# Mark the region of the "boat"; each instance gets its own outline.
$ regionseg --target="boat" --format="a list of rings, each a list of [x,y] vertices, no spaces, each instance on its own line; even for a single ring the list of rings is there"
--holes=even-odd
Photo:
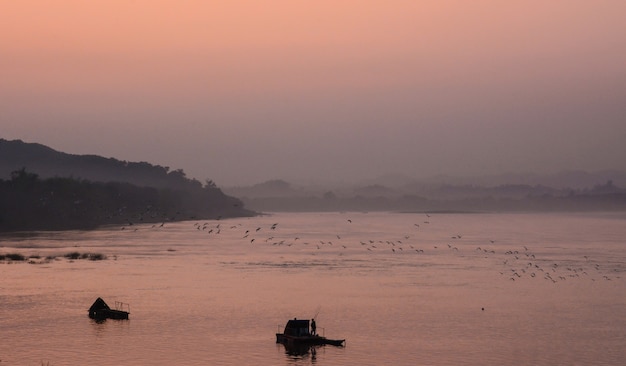
[[[124,303],[116,301],[116,308],[114,309],[110,308],[106,302],[102,298],[98,297],[89,309],[89,317],[96,320],[114,319],[123,320],[129,318],[130,309],[129,304]]]
[[[344,346],[345,342],[345,339],[330,339],[320,335],[311,333],[309,329],[310,324],[310,320],[307,319],[303,320],[299,320],[294,318],[294,319],[288,321],[284,329],[283,333],[276,333],[276,343],[281,343],[287,346],[312,345],[323,345]]]

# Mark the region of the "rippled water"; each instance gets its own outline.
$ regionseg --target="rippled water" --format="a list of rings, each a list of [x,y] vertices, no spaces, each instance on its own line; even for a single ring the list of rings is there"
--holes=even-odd
[[[0,365],[233,365],[378,365],[382,364],[405,365],[620,365],[626,358],[626,214],[457,214],[319,213],[291,214],[280,213],[261,217],[215,221],[193,221],[159,225],[137,225],[84,232],[41,233],[0,238],[0,252],[40,256],[28,262],[0,262]],[[289,318],[310,318],[317,314],[318,330],[330,338],[346,338],[346,347],[325,346],[294,355],[275,343],[275,334]],[[112,306],[116,300],[130,303],[130,320],[97,323],[87,318],[87,309],[99,295]],[[102,253],[109,258],[103,261],[69,260],[61,257],[70,251]],[[58,256],[47,262],[44,257]]]

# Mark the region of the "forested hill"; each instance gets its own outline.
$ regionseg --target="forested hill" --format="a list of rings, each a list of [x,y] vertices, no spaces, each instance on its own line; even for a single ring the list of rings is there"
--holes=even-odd
[[[94,155],[77,155],[60,152],[43,145],[35,143],[26,143],[20,140],[10,140],[0,139],[0,179],[8,179],[14,171],[24,168],[29,172],[37,174],[42,179],[54,177],[69,177],[97,182],[108,182],[112,181],[129,183],[134,185],[161,188],[185,189],[191,186],[199,187],[202,185],[198,180],[188,179],[182,169],[172,170],[168,167],[156,165],[145,162],[130,162]]]
[[[141,223],[163,223],[172,221],[228,217],[251,216],[253,212],[245,209],[239,199],[224,194],[211,180],[202,185],[199,181],[187,178],[182,170],[171,171],[167,168],[146,163],[131,163],[89,155],[72,155],[59,152],[39,144],[29,144],[19,141],[0,140],[0,231],[89,229],[104,225],[120,225],[129,226]]]

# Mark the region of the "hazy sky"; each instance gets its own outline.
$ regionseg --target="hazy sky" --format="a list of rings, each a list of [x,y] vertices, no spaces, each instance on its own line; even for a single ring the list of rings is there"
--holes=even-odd
[[[0,137],[40,143],[71,154],[94,154],[185,169],[189,177],[214,180],[220,186],[256,183],[275,178],[304,182],[361,180],[389,173],[402,173],[413,176],[495,174],[505,172],[552,172],[570,169],[626,169],[626,1],[438,1],[297,0],[199,1],[114,0],[98,1],[0,1]]]

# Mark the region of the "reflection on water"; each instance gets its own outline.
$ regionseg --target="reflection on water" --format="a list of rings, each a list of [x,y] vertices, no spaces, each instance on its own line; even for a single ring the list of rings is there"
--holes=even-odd
[[[364,213],[280,214],[252,218],[171,224],[156,228],[138,225],[135,232],[113,227],[89,232],[41,233],[0,238],[0,252],[58,258],[41,264],[0,261],[0,365],[67,365],[86,364],[111,365],[299,364],[347,365],[380,364],[497,365],[618,364],[626,358],[626,303],[624,273],[626,269],[626,218],[619,214],[532,215],[528,214],[476,215]],[[322,347],[289,349],[275,342],[276,327],[288,319],[315,319],[326,336],[346,338],[349,347]],[[130,320],[96,322],[88,318],[87,310],[96,297],[129,302],[133,310]],[[106,261],[68,260],[62,255],[73,252],[106,254]]]
[[[339,354],[344,347],[343,346],[323,345],[297,345],[277,344],[277,348],[283,351],[288,363],[299,364],[315,364],[318,360],[318,353],[323,364],[338,364],[344,355]],[[335,348],[333,357],[335,359],[327,359],[325,353],[328,348]],[[348,365],[354,362],[348,361]]]
[[[294,345],[280,344],[284,349],[285,354],[291,357],[299,359],[303,358],[310,355],[313,360],[316,356],[317,348],[323,347],[321,345]]]

